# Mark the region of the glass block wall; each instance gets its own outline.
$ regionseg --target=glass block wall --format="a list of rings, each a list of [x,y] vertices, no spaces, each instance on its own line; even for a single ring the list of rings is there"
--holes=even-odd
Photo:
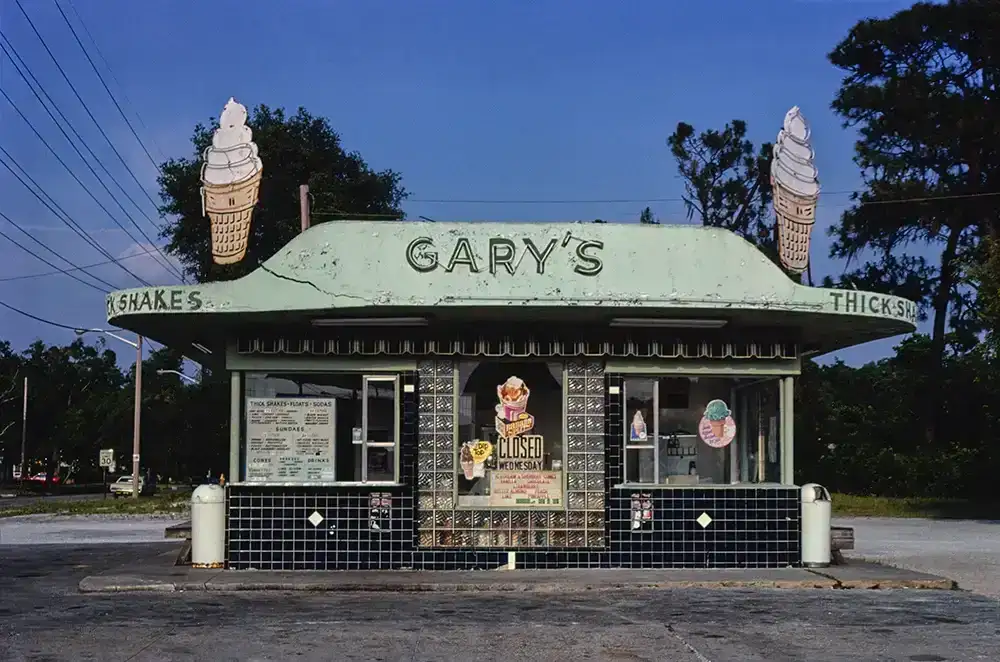
[[[580,523],[584,524],[583,531],[573,530],[569,532],[568,547],[605,547],[605,532],[605,423],[604,370],[601,362],[576,360],[567,364],[567,498],[569,525],[578,529]]]
[[[450,546],[454,543],[455,515],[454,506],[455,456],[454,444],[455,362],[447,360],[421,362],[418,367],[418,450],[417,454],[418,518],[418,544],[423,547]]]

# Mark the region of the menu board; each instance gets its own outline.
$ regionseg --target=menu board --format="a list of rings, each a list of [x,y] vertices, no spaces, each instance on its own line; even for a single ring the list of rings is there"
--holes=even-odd
[[[533,506],[550,506],[559,507],[563,506],[562,491],[562,471],[500,471],[490,471],[490,485],[489,508],[503,508]]]
[[[335,409],[336,401],[331,398],[246,398],[246,482],[329,482],[335,480],[334,469]]]

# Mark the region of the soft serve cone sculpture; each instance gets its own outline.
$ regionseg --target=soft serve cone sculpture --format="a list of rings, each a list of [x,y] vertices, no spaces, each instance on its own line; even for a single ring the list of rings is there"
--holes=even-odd
[[[789,272],[800,273],[805,271],[808,265],[811,233],[815,220],[815,212],[820,190],[817,170],[814,163],[814,153],[810,144],[810,130],[798,107],[793,107],[785,116],[783,127],[774,146],[770,177],[775,211],[778,224],[778,253],[782,264]]]
[[[247,250],[252,213],[258,199],[263,167],[259,157],[257,145],[252,141],[252,130],[246,125],[247,109],[230,97],[222,112],[219,127],[214,133],[211,145],[204,151],[204,161],[201,173],[203,213],[210,217],[213,260],[218,264],[230,264],[242,260]]]

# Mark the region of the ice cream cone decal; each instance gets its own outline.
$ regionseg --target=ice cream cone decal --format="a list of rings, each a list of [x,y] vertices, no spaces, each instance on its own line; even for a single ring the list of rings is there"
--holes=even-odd
[[[460,464],[466,479],[471,480],[485,475],[485,464],[488,459],[492,455],[493,447],[490,442],[482,440],[473,440],[462,445],[460,452]]]
[[[705,410],[699,425],[699,435],[705,443],[714,448],[723,448],[733,441],[736,431],[736,425],[729,408],[723,400],[716,399],[709,402]]]
[[[256,144],[252,140],[252,131],[246,124],[248,111],[231,97],[221,113],[219,127],[213,135],[212,144],[204,151],[201,175],[203,213],[210,218],[212,255],[216,264],[230,264],[242,260],[246,254],[253,210],[258,200],[263,167]]]
[[[811,233],[815,220],[815,212],[820,190],[817,170],[814,163],[814,154],[810,142],[810,130],[808,124],[797,106],[788,111],[774,147],[770,177],[775,211],[778,227],[778,254],[782,265],[791,273],[803,273],[808,265]]]

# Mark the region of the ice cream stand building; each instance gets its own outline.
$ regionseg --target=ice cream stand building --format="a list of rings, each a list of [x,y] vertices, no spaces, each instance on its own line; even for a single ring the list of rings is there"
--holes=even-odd
[[[234,281],[114,292],[107,298],[107,320],[226,368],[231,376],[227,565],[235,569],[490,569],[515,561],[516,567],[780,567],[800,562],[800,490],[795,486],[793,422],[795,384],[804,357],[915,330],[915,304],[882,294],[802,286],[749,243],[728,231],[691,226],[571,223],[464,223],[337,221],[310,227],[246,277]],[[803,185],[782,196],[778,213],[789,248],[785,268],[801,268],[816,196]],[[240,201],[217,195],[205,211],[232,225]],[[775,189],[815,176],[794,163],[775,178]],[[801,144],[793,155],[811,157],[807,131],[796,130],[794,116],[785,126]],[[241,250],[239,232],[225,235],[225,260]],[[226,185],[238,187],[262,168],[257,164]],[[244,150],[232,159],[259,159],[255,150]]]

